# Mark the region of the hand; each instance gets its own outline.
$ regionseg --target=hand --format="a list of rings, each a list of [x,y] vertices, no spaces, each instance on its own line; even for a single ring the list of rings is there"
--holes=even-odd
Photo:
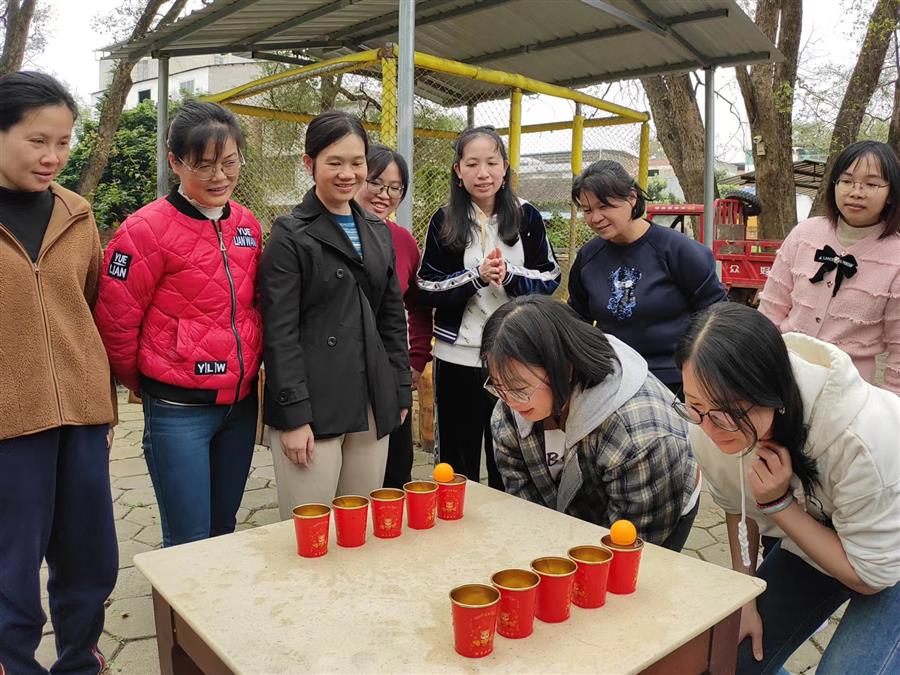
[[[115,433],[115,427],[111,424],[108,429],[107,440],[108,450],[111,450],[113,444]]]
[[[281,431],[281,438],[282,450],[285,456],[293,463],[301,467],[307,467],[311,465],[314,457],[314,435],[309,424],[289,430]]]
[[[750,636],[753,655],[757,661],[761,661],[763,658],[762,636],[763,628],[761,617],[758,612],[755,599],[742,607],[738,642],[740,643],[745,637]]]
[[[411,389],[415,392],[418,388],[422,373],[414,368],[411,368],[411,376],[412,380],[411,385]]]
[[[400,411],[400,425],[403,425],[407,417],[409,412],[409,408],[402,408]]]
[[[770,441],[762,441],[757,447],[756,452],[757,458],[748,469],[747,476],[749,485],[758,503],[766,503],[779,499],[788,491],[793,472],[790,456],[787,449]]]
[[[495,248],[488,254],[479,267],[479,273],[482,281],[499,287],[502,280],[501,272],[505,273],[505,265],[499,248]]]

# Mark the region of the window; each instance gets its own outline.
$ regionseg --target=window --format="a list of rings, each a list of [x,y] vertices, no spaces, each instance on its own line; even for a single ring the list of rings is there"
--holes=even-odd
[[[149,89],[138,90],[138,104],[146,100],[151,100],[151,90]]]
[[[179,89],[181,93],[182,97],[189,96],[193,95],[195,90],[194,80],[186,80],[179,85]]]

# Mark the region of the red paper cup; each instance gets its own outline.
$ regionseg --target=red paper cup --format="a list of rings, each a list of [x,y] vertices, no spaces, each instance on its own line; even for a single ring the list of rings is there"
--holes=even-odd
[[[555,623],[569,619],[575,574],[577,567],[574,561],[567,558],[555,557],[541,557],[531,562],[531,569],[539,575],[541,579],[537,592],[535,616],[544,622]]]
[[[541,581],[540,577],[534,572],[522,569],[507,569],[494,574],[491,579],[492,583],[500,592],[500,599],[498,612],[497,631],[502,636],[515,639],[527,637],[532,634],[538,585]]]
[[[323,504],[311,503],[298,506],[293,509],[293,515],[299,556],[306,557],[319,557],[325,555],[328,549],[330,508]]]
[[[404,484],[404,491],[406,495],[407,517],[407,526],[413,529],[428,529],[434,527],[438,493],[438,483],[431,481],[412,481]]]
[[[450,592],[455,648],[456,652],[465,657],[476,658],[486,656],[492,652],[500,593],[496,588],[482,584],[469,584],[455,588]]]
[[[332,509],[334,514],[337,545],[344,547],[357,547],[363,545],[366,539],[366,530],[369,500],[361,496],[343,496],[335,498],[332,502]]]
[[[392,538],[400,536],[402,532],[403,509],[405,494],[403,490],[392,488],[383,488],[371,492],[369,496],[372,508],[373,532],[377,538]]]
[[[467,481],[466,477],[460,474],[454,474],[453,480],[449,482],[438,482],[438,497],[437,518],[445,520],[455,520],[463,518],[466,485]]]
[[[615,594],[629,594],[635,591],[637,583],[641,553],[644,543],[639,537],[631,546],[620,546],[613,544],[609,535],[605,535],[601,540],[603,545],[612,550],[614,555],[611,562],[608,583],[608,591]]]
[[[604,606],[610,569],[610,564],[614,557],[613,552],[604,547],[587,545],[572,548],[568,552],[568,557],[576,563],[577,567],[575,575],[573,597],[573,604],[583,608],[598,608]]]

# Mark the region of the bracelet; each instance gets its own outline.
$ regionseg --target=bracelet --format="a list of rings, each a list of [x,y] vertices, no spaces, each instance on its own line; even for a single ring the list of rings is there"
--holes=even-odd
[[[786,509],[793,503],[794,499],[793,495],[789,489],[783,496],[773,501],[765,503],[756,502],[757,509],[762,513],[766,515],[772,515]]]

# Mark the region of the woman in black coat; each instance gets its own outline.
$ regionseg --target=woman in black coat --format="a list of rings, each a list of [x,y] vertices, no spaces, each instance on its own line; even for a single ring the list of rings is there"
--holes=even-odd
[[[390,433],[404,421],[412,402],[405,313],[394,266],[394,252],[386,224],[361,209],[352,199],[367,175],[368,138],[358,118],[339,111],[329,111],[316,117],[307,128],[304,164],[316,183],[290,215],[276,219],[260,265],[260,289],[265,332],[266,401],[264,419],[269,426],[281,517],[290,518],[293,506],[308,502],[328,503],[337,494],[366,494],[382,485]]]

